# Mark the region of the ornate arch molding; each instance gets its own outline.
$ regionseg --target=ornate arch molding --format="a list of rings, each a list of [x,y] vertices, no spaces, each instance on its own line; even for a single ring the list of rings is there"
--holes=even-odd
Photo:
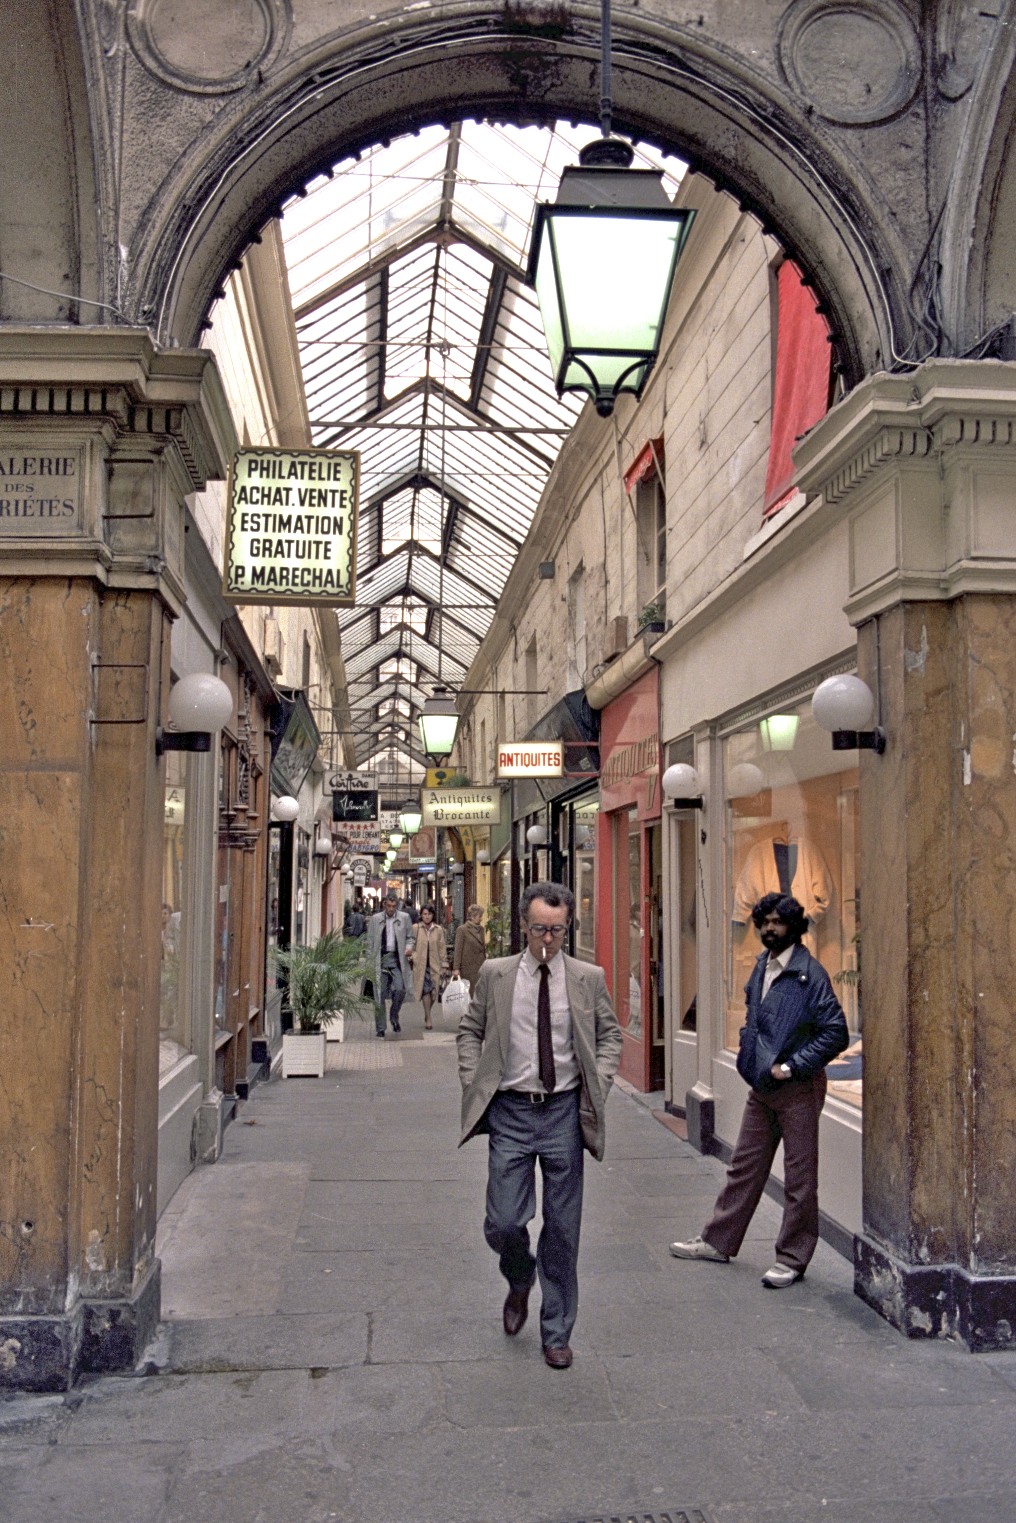
[[[599,16],[585,5],[554,41],[507,32],[490,18],[407,19],[394,36],[392,24],[366,26],[292,59],[255,101],[247,93],[236,107],[228,102],[148,208],[131,259],[135,277],[131,298],[138,319],[154,327],[162,340],[194,344],[221,278],[286,195],[341,155],[403,131],[470,113],[510,120],[590,119],[596,105]],[[828,311],[848,384],[877,369],[890,367],[912,338],[906,298],[908,253],[886,210],[878,222],[872,208],[886,208],[887,199],[837,144],[833,134],[811,126],[804,111],[730,55],[695,38],[684,51],[685,31],[627,15],[617,19],[612,59],[616,126],[676,151],[752,211],[797,256]]]
[[[990,48],[986,51],[973,92],[961,147],[943,196],[944,211],[940,236],[943,312],[951,352],[961,355],[983,351],[1011,359],[1011,354],[992,347],[992,333],[1011,320],[1016,307],[1016,281],[1011,250],[1016,214],[1016,2],[1006,0]]]

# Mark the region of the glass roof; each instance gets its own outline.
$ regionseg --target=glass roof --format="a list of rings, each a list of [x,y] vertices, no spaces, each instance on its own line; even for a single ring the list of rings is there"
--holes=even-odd
[[[359,450],[361,461],[356,607],[338,612],[359,765],[395,747],[403,765],[422,765],[416,713],[437,681],[459,688],[491,621],[561,445],[584,403],[575,396],[555,397],[535,294],[523,284],[535,202],[554,199],[561,173],[596,132],[591,126],[516,127],[466,121],[422,130],[339,162],[285,206],[281,223],[313,440],[317,446]],[[635,166],[663,168],[666,190],[673,197],[684,171],[683,163],[639,144]]]

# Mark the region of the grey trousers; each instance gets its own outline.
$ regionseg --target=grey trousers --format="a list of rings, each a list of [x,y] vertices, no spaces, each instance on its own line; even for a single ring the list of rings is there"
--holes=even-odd
[[[544,1104],[534,1105],[509,1091],[499,1093],[488,1108],[489,1154],[484,1238],[499,1257],[499,1269],[513,1289],[526,1289],[538,1274],[542,1293],[541,1336],[545,1348],[568,1345],[579,1307],[577,1270],[583,1190],[584,1158],[578,1114],[579,1088],[551,1096]],[[543,1219],[535,1256],[531,1252],[528,1225],[536,1213],[535,1163],[540,1163],[543,1191]]]
[[[393,1028],[398,1029],[400,1012],[406,996],[406,991],[398,954],[382,954],[380,987],[375,998],[375,1022],[377,1032],[383,1034],[386,1028],[386,1001],[390,999],[391,1003],[390,1017]]]

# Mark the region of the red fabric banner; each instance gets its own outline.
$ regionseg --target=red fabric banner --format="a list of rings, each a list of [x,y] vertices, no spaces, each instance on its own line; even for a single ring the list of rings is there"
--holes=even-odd
[[[773,396],[771,439],[765,491],[764,516],[770,516],[788,500],[794,489],[793,448],[799,438],[824,416],[829,407],[831,379],[831,351],[828,326],[816,309],[814,296],[803,283],[798,268],[787,259],[778,270],[776,375]]]

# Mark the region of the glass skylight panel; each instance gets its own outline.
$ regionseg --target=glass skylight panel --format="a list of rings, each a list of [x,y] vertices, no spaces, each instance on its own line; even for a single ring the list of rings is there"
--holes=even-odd
[[[422,632],[426,629],[427,605],[404,598],[397,604],[390,604],[381,611],[380,627],[383,631],[393,627],[405,627]]]
[[[368,645],[372,645],[375,639],[373,611],[353,608],[339,610],[338,615],[341,633],[341,644],[344,658],[354,655]]]
[[[439,127],[395,140],[388,148],[376,147],[357,160],[348,158],[337,166],[333,178],[321,181],[307,195],[288,204],[283,211],[283,229],[294,309],[299,310],[374,257],[404,240],[407,227],[415,221],[420,225],[435,221],[441,197],[449,131]]]
[[[536,200],[554,200],[562,171],[596,133],[590,126],[508,127],[471,122],[432,128],[341,162],[285,208],[283,233],[314,444],[359,450],[361,467],[357,608],[336,610],[353,704],[395,700],[377,698],[377,667],[420,661],[416,681],[429,689],[439,671],[454,684],[471,661],[529,528],[564,432],[580,414],[582,399],[555,396],[536,296],[521,284]],[[639,145],[635,165],[664,166],[667,194],[674,195],[684,166]],[[439,565],[445,515],[454,518],[444,569]],[[424,695],[407,687],[397,704],[419,706]],[[493,317],[489,350],[478,354],[480,334]],[[516,269],[502,288],[494,270]],[[356,751],[378,746],[368,732]],[[509,433],[474,426],[496,422]],[[487,315],[492,295],[501,307]]]
[[[376,666],[378,662],[399,649],[399,640],[397,635],[390,632],[376,641],[372,641],[354,656],[345,656],[347,678],[351,680],[359,679]]]
[[[382,508],[383,532],[381,549],[383,554],[389,553],[408,541],[429,549],[436,555],[440,553],[442,538],[442,525],[439,494],[434,489],[410,487],[385,500]]]

